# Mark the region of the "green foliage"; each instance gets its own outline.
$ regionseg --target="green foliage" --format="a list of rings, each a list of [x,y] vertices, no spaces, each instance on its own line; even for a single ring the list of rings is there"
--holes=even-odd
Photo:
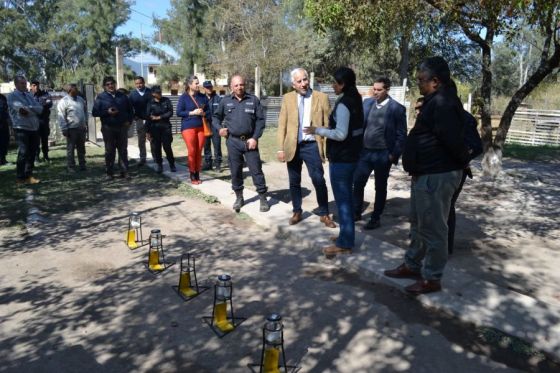
[[[264,93],[270,94],[277,85],[281,72],[297,66],[304,66],[312,70],[319,64],[326,48],[326,41],[312,30],[306,20],[301,17],[303,2],[295,0],[281,2],[270,0],[252,0],[243,2],[219,1],[173,0],[167,18],[156,20],[156,24],[163,30],[163,42],[178,50],[180,56],[178,67],[164,67],[162,71],[164,79],[177,78],[182,79],[191,72],[194,62],[210,77],[240,73],[246,75],[251,81],[256,65],[261,68],[263,79]]]
[[[9,1],[0,6],[0,27],[3,31],[0,47],[0,79],[9,80],[17,73],[41,80],[51,86],[61,86],[63,83],[82,79],[87,82],[99,83],[104,75],[113,73],[115,47],[120,45],[125,55],[140,49],[140,41],[127,35],[116,35],[116,29],[127,21],[130,13],[130,2],[123,0],[100,0],[96,1],[82,0],[43,0],[21,2]]]
[[[508,143],[504,145],[503,155],[506,157],[509,157],[527,161],[556,161],[560,159],[560,147],[556,146],[543,145],[537,146],[531,146],[519,144],[512,143]]]

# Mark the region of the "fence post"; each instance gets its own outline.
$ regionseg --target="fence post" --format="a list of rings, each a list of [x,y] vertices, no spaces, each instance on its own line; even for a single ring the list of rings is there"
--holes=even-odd
[[[255,71],[255,96],[257,96],[260,100],[261,92],[260,94],[261,88],[261,76],[260,67],[258,66],[256,66]]]

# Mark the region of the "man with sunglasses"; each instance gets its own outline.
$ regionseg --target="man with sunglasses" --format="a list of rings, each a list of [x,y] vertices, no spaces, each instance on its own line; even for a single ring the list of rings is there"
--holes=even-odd
[[[127,96],[116,89],[116,83],[113,77],[108,76],[103,79],[104,91],[96,97],[92,111],[93,117],[100,117],[102,126],[101,129],[105,146],[106,180],[111,180],[115,177],[113,169],[115,161],[116,151],[118,151],[120,160],[119,165],[121,169],[121,177],[129,179],[127,150],[128,140],[127,132],[133,117],[133,108]]]

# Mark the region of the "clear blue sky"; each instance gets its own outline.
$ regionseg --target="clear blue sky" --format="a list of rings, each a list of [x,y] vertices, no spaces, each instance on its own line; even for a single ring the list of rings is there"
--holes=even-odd
[[[146,42],[152,42],[151,37],[157,30],[154,26],[152,20],[153,15],[159,18],[167,17],[167,11],[170,6],[170,0],[136,0],[131,7],[132,11],[129,19],[127,23],[117,29],[117,33],[122,34],[126,34],[130,33],[134,36],[140,38],[142,33]],[[156,43],[155,46],[162,48],[167,52],[175,56],[177,54],[171,49],[163,46]],[[157,58],[144,55],[144,62],[155,60]],[[138,56],[132,59],[139,60],[139,56]]]

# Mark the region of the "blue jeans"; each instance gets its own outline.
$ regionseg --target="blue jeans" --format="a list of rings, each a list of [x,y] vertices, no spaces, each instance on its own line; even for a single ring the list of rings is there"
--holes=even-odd
[[[383,212],[387,196],[387,182],[391,165],[389,158],[389,152],[387,149],[383,150],[375,150],[363,149],[359,158],[354,175],[354,188],[353,192],[354,204],[354,210],[356,214],[361,214],[363,208],[364,194],[364,190],[372,171],[374,172],[375,180],[375,193],[374,208],[371,220],[378,220]]]
[[[413,271],[422,271],[423,278],[427,280],[440,280],[448,258],[448,229],[447,220],[449,215],[452,199],[459,186],[463,173],[463,169],[443,173],[422,175],[417,177],[413,177],[411,187],[411,210],[410,214],[411,232],[411,243],[405,255],[405,264]]]
[[[329,214],[328,205],[328,193],[324,176],[322,161],[320,156],[317,142],[313,141],[311,142],[303,142],[298,145],[293,159],[287,163],[289,179],[289,186],[293,209],[293,213],[302,212],[302,199],[301,180],[302,164],[305,162],[308,172],[316,191],[316,195],[319,208],[318,215],[323,216]]]
[[[352,197],[352,191],[353,177],[356,166],[356,163],[330,163],[329,168],[331,185],[338,211],[339,224],[340,228],[339,235],[336,241],[336,246],[342,248],[353,249],[355,242],[355,228],[353,216],[354,212]]]

